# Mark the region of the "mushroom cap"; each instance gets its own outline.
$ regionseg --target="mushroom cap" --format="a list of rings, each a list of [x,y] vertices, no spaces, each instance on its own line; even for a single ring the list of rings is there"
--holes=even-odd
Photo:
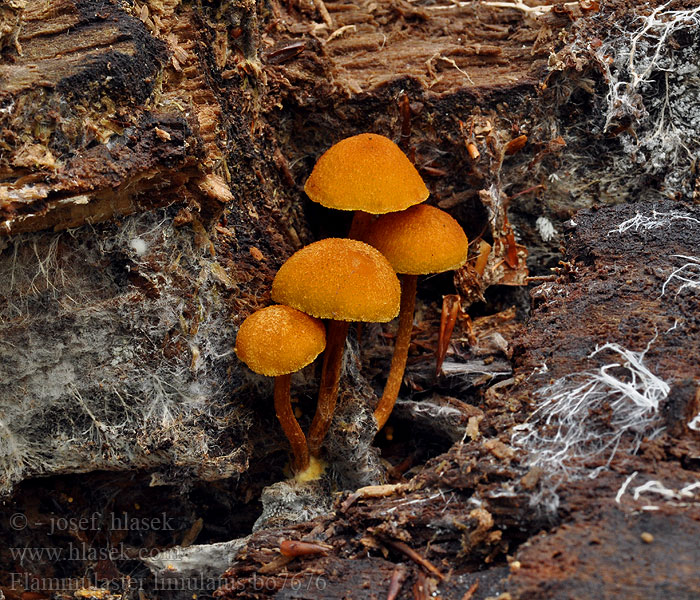
[[[313,243],[296,252],[280,268],[272,284],[272,297],[275,301],[289,305],[319,318],[347,321],[386,322],[395,318],[399,311],[400,295],[400,285],[395,273],[388,261],[380,252],[365,243],[350,239],[328,238]]]
[[[319,158],[303,189],[310,199],[328,208],[344,210],[359,210],[374,214],[382,214],[405,209],[427,199],[429,191],[412,163],[394,142],[379,134],[365,133],[344,139],[334,145]]]
[[[379,250],[389,261],[397,273],[416,275],[435,273],[456,269],[466,262],[468,253],[468,239],[458,222],[447,213],[435,207],[421,204],[401,212],[384,215],[376,219],[368,228],[364,236],[365,241]]]
[[[268,376],[277,376],[296,372],[312,362],[325,348],[326,342],[325,327],[320,320],[288,306],[276,305],[261,309],[248,316],[241,325],[236,338],[235,351],[238,357],[254,372]]]

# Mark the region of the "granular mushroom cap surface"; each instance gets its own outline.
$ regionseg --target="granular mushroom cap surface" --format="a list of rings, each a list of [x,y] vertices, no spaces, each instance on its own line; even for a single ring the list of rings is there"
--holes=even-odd
[[[365,133],[341,140],[326,151],[318,160],[304,188],[310,199],[329,208],[344,210],[357,210],[375,214],[382,214],[405,209],[427,199],[429,192],[418,172],[408,158],[394,142],[379,134]]]
[[[321,321],[289,306],[277,305],[264,308],[253,313],[240,325],[236,341],[235,350],[238,357],[254,372],[268,376],[278,376],[296,372],[309,364],[325,349],[326,339],[325,327]]]
[[[335,238],[327,238],[304,247],[289,258],[279,270],[272,284],[272,298],[277,302],[283,303],[320,318],[347,321],[386,322],[396,317],[399,311],[400,285],[395,273],[388,261],[380,252],[365,243],[354,240]]]
[[[456,269],[466,263],[468,252],[468,239],[458,222],[447,213],[432,206],[421,204],[400,212],[383,215],[370,225],[364,237],[366,242],[380,251],[389,261],[397,273],[416,275],[435,273]]]

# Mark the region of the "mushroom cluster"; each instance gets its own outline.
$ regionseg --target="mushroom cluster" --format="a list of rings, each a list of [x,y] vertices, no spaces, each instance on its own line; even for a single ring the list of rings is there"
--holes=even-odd
[[[423,204],[430,194],[414,166],[394,142],[379,134],[367,133],[344,139],[330,148],[319,158],[304,188],[309,198],[327,207],[355,212],[348,239],[330,238],[315,242],[294,253],[280,268],[272,283],[272,299],[279,304],[262,309],[249,316],[240,327],[235,348],[238,357],[255,372],[275,377],[275,409],[282,428],[289,440],[293,456],[293,469],[298,479],[308,479],[310,473],[318,474],[322,444],[331,424],[336,404],[345,341],[350,322],[389,322],[399,315],[399,327],[390,370],[384,392],[374,412],[378,431],[385,425],[395,403],[403,377],[411,335],[418,275],[440,272],[460,267],[467,259],[467,238],[459,224],[445,211]],[[290,401],[290,375],[311,363],[323,350],[324,355],[316,412],[306,438],[293,413]],[[397,273],[403,276],[400,284]]]
[[[402,277],[399,323],[394,353],[385,389],[374,413],[379,431],[385,425],[397,398],[406,364],[412,328],[418,275],[432,274],[457,269],[467,261],[468,239],[460,225],[447,212],[422,203],[429,197],[429,191],[413,164],[394,142],[381,135],[365,133],[341,140],[320,157],[305,185],[305,191],[312,200],[330,208],[356,211],[348,237],[359,239],[378,249]]]
[[[282,265],[272,283],[272,299],[285,303],[314,316],[328,320],[328,340],[324,358],[316,413],[309,431],[309,452],[318,458],[323,440],[330,426],[336,403],[343,354],[349,321],[389,322],[399,313],[400,287],[398,279],[387,259],[373,247],[363,242],[347,239],[329,238],[311,244],[295,253]]]
[[[280,268],[272,283],[272,299],[281,304],[261,309],[250,315],[239,328],[235,350],[238,357],[257,373],[275,377],[275,409],[282,428],[290,443],[293,455],[293,468],[296,478],[303,481],[320,473],[320,457],[322,442],[330,426],[335,408],[346,335],[351,321],[389,322],[399,313],[400,293],[399,280],[387,259],[375,248],[363,242],[347,239],[329,238],[312,243],[293,254]],[[290,375],[312,362],[325,349],[317,408],[307,439],[293,414],[290,399]],[[320,319],[327,319],[327,329]]]

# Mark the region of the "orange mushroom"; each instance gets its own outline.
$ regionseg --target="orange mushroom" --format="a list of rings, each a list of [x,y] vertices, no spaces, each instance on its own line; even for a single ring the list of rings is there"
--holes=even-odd
[[[329,208],[356,211],[349,237],[360,238],[360,233],[369,222],[367,213],[380,214],[403,210],[427,199],[429,192],[418,172],[408,158],[394,142],[380,134],[364,133],[341,140],[331,147],[319,158],[305,185],[305,192],[311,200]]]
[[[309,466],[309,453],[306,438],[294,415],[291,405],[290,392],[291,374],[310,364],[326,347],[326,335],[323,323],[318,319],[288,306],[271,306],[257,311],[248,316],[241,325],[236,338],[235,351],[237,355],[250,369],[259,374],[275,377],[274,392],[274,403],[277,416],[284,432],[289,440],[294,458],[293,469],[295,473],[303,473]]]
[[[373,247],[355,240],[328,238],[308,245],[291,256],[280,268],[272,284],[272,297],[275,301],[286,304],[319,318],[328,319],[327,334],[327,345],[324,357],[317,410],[308,434],[309,451],[313,457],[319,456],[321,444],[329,428],[335,408],[345,341],[350,321],[386,322],[395,318],[399,311],[400,285],[397,276],[386,258]]]
[[[468,251],[468,240],[460,225],[447,213],[432,206],[421,204],[400,212],[383,215],[370,225],[364,237],[365,241],[379,250],[389,261],[396,272],[402,274],[402,285],[399,324],[391,366],[385,389],[374,413],[380,430],[387,421],[397,398],[406,364],[411,335],[418,275],[437,273],[458,268],[466,262]]]

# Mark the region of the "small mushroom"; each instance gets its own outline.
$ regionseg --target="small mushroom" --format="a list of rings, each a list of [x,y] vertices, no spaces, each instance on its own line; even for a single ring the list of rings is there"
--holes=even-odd
[[[317,409],[308,434],[309,452],[314,457],[318,457],[323,440],[330,426],[335,408],[345,341],[350,321],[387,322],[395,318],[399,311],[400,283],[387,259],[373,247],[355,240],[328,238],[313,243],[296,252],[280,268],[272,284],[272,298],[277,302],[286,304],[319,318],[327,319],[327,344],[323,364]]]
[[[364,236],[365,241],[379,250],[389,261],[396,272],[402,274],[401,303],[399,317],[399,324],[391,366],[385,389],[374,413],[380,430],[387,421],[397,398],[406,364],[412,328],[418,275],[437,273],[455,269],[466,263],[468,251],[468,240],[460,225],[447,213],[430,205],[421,204],[400,212],[383,215],[370,225]]]
[[[356,211],[349,236],[358,240],[370,220],[368,214],[382,214],[402,210],[428,199],[429,192],[418,172],[408,158],[394,142],[382,135],[371,133],[362,133],[342,140],[331,147],[319,158],[304,187],[306,193],[311,200],[329,208]]]
[[[326,335],[324,325],[320,320],[293,308],[279,305],[261,309],[248,316],[241,325],[236,338],[235,351],[238,357],[253,371],[263,375],[275,377],[274,390],[274,403],[277,416],[284,432],[289,440],[294,458],[293,469],[296,474],[303,473],[309,466],[309,453],[306,438],[294,415],[291,405],[290,392],[291,374],[310,364],[326,347]]]

